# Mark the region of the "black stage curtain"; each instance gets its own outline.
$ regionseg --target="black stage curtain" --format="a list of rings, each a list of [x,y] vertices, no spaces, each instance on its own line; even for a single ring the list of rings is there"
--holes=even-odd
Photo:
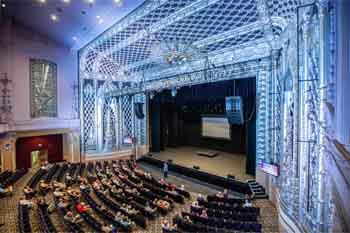
[[[150,101],[151,142],[151,151],[158,152],[166,147],[189,146],[193,146],[200,147],[233,153],[244,153],[247,157],[246,169],[249,174],[255,173],[255,154],[256,116],[255,112],[256,86],[255,78],[247,78],[243,79],[232,80],[184,87],[178,90],[175,97],[171,96],[170,90],[166,90],[156,94],[154,98]],[[201,136],[201,127],[202,115],[214,115],[225,116],[225,97],[234,95],[242,96],[244,104],[244,117],[246,121],[243,125],[231,125],[231,140],[218,139],[212,138],[205,138]]]

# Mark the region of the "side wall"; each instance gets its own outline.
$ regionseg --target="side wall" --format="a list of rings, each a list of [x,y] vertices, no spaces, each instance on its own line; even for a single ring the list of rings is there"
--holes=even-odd
[[[79,155],[79,139],[75,141],[74,137],[79,137],[79,124],[78,115],[73,86],[78,84],[77,57],[77,52],[58,44],[47,38],[21,25],[10,20],[4,20],[0,26],[0,74],[2,78],[6,74],[10,81],[10,99],[12,110],[6,122],[0,123],[0,133],[5,135],[0,141],[0,145],[5,145],[11,142],[11,147],[0,147],[3,164],[2,169],[13,169],[16,167],[15,160],[15,143],[17,139],[16,132],[36,132],[50,130],[63,130],[70,135],[63,140],[64,156],[66,158],[75,159],[77,152]],[[30,111],[30,71],[29,58],[45,59],[57,64],[57,92],[58,116],[54,118],[31,118]],[[11,131],[11,135],[7,133]]]

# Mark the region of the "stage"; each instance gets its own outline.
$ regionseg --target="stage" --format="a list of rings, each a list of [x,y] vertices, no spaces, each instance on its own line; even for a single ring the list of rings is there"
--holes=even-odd
[[[250,175],[245,173],[246,161],[246,156],[243,154],[233,154],[225,152],[210,150],[204,148],[194,147],[178,147],[176,148],[166,148],[166,150],[159,153],[151,153],[153,158],[165,161],[169,160],[169,159],[173,160],[173,163],[189,168],[193,168],[193,166],[199,166],[201,171],[202,171],[224,177],[226,177],[228,173],[234,175],[236,179],[241,181],[245,181],[249,179],[254,179],[254,177]],[[197,155],[196,152],[199,151],[209,151],[218,152],[218,156],[211,158]]]

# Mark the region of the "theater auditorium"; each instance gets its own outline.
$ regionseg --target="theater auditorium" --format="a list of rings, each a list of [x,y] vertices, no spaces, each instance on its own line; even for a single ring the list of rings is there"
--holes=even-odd
[[[350,232],[350,1],[346,0],[0,0],[0,233],[58,233],[62,232],[141,233],[235,233],[246,232],[335,233]]]

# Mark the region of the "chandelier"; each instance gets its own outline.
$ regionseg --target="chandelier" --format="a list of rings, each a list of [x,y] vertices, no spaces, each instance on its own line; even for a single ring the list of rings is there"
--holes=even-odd
[[[176,42],[170,41],[172,42],[160,42],[155,45],[152,49],[152,51],[151,55],[154,61],[161,65],[174,66],[180,66],[186,64],[195,60],[199,57],[200,57],[200,52],[192,43]]]

